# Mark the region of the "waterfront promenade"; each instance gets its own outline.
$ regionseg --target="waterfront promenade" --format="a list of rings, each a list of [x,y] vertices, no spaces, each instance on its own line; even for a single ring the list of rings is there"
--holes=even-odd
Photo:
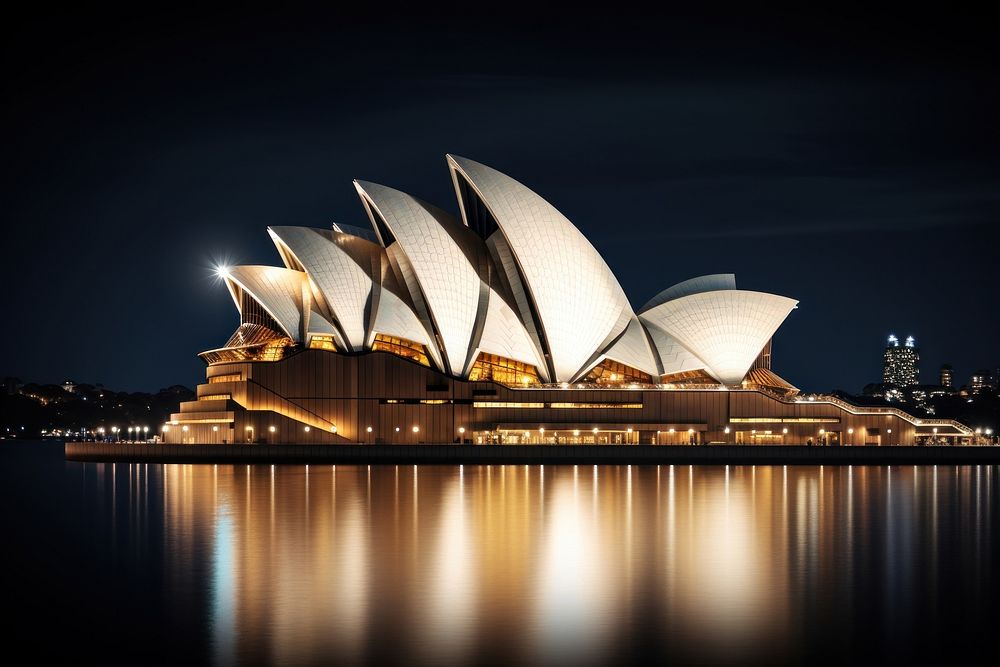
[[[712,445],[669,446],[645,445],[468,445],[446,444],[402,445],[264,445],[260,444],[200,445],[66,442],[65,457],[69,461],[102,462],[246,464],[531,464],[653,464],[812,465],[1000,464],[1000,447],[982,446],[905,446],[883,447],[845,446],[839,447]]]

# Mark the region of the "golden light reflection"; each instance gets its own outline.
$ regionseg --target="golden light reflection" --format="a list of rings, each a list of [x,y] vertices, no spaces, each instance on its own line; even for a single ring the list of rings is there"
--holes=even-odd
[[[793,642],[807,623],[801,612],[815,596],[838,596],[846,605],[850,591],[826,590],[833,570],[851,572],[852,562],[881,539],[888,558],[909,558],[926,536],[912,526],[919,515],[929,531],[937,531],[941,484],[953,498],[971,498],[991,484],[993,472],[963,476],[935,468],[716,466],[210,466],[168,465],[161,468],[170,591],[180,594],[202,582],[196,572],[210,572],[210,590],[205,591],[216,662],[350,663],[466,664],[485,661],[506,664],[615,662],[638,652],[665,652],[711,663],[800,656],[802,649]],[[887,560],[893,575],[878,582],[884,599],[903,599],[917,571]],[[136,477],[134,495],[158,490],[151,470]],[[899,525],[887,531],[873,529],[872,507]],[[990,508],[962,500],[969,517]]]

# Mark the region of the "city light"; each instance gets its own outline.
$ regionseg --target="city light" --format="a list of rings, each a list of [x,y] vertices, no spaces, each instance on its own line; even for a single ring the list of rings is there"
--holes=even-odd
[[[308,433],[309,432],[311,431],[310,425],[309,427],[308,425],[304,427],[304,432]]]
[[[419,432],[419,427],[416,425],[415,424],[412,428],[412,432],[415,433]]]
[[[215,266],[215,273],[219,278],[224,280],[230,278],[231,274],[230,271],[230,267],[224,264]]]
[[[458,431],[460,434],[464,434],[466,429],[464,427],[460,427],[459,426]]]
[[[373,429],[373,427],[372,426],[368,426],[366,429],[367,434],[368,433],[372,433]]]
[[[331,428],[331,432],[335,434],[337,433],[337,426],[335,425],[334,424]]]
[[[269,426],[269,432],[273,433],[276,432],[276,427],[272,425],[273,426]]]

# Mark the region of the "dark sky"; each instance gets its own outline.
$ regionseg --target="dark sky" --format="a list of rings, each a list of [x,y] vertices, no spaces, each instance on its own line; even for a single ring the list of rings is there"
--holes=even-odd
[[[996,34],[985,16],[920,14],[913,5],[892,14],[739,14],[642,17],[614,3],[567,13],[537,2],[522,11],[506,4],[493,15],[474,16],[454,8],[434,15],[395,14],[389,5],[368,4],[354,14],[273,13],[25,16],[4,20],[2,209],[4,238],[0,374],[47,382],[70,378],[133,391],[200,382],[205,374],[196,352],[223,344],[238,322],[231,299],[211,273],[213,262],[281,264],[264,228],[271,225],[367,224],[350,180],[383,182],[454,211],[455,199],[443,155],[449,151],[488,164],[524,182],[566,214],[603,254],[635,306],[674,282],[705,273],[736,272],[740,287],[787,295],[801,300],[776,337],[774,367],[803,389],[857,389],[880,376],[882,342],[889,333],[918,337],[924,382],[934,381],[939,364],[950,361],[962,382],[978,367],[999,366],[997,272],[1000,213],[1000,146]]]

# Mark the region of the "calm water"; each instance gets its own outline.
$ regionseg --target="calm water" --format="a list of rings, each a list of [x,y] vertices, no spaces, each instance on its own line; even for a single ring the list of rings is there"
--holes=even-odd
[[[0,443],[0,492],[7,577],[4,600],[14,616],[6,636],[39,658],[54,653],[111,661],[311,664],[320,662],[425,665],[470,664],[619,664],[653,658],[703,662],[874,661],[969,656],[995,639],[1000,587],[995,569],[1000,543],[997,467],[495,466],[211,466],[66,463],[59,445]]]

